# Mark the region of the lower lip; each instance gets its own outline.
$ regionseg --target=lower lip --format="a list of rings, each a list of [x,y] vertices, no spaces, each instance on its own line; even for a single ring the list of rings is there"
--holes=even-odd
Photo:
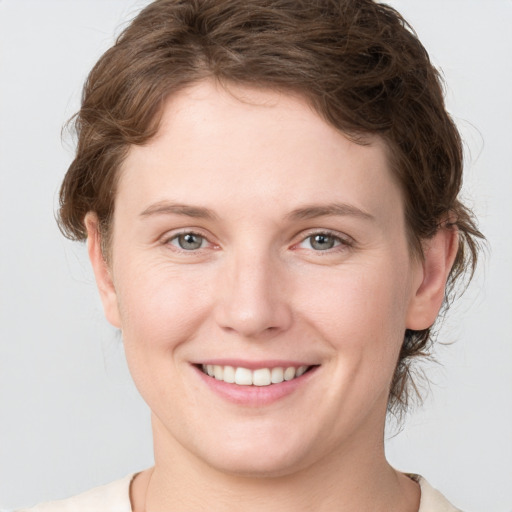
[[[266,386],[247,386],[228,383],[214,378],[207,375],[197,367],[193,366],[199,377],[212,391],[226,400],[235,404],[240,405],[254,407],[259,407],[269,405],[282,399],[290,395],[300,387],[306,384],[312,376],[317,371],[318,367],[313,367],[301,376],[278,384],[273,384]]]

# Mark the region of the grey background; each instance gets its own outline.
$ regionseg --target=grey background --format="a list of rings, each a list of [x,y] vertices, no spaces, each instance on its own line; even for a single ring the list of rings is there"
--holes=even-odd
[[[91,66],[113,41],[114,33],[147,2],[128,0],[0,0],[0,507],[13,508],[59,497],[64,497],[152,465],[149,413],[131,383],[125,366],[120,338],[105,322],[83,245],[64,240],[54,222],[57,190],[74,151],[72,138],[60,139],[61,126],[78,108],[81,86]],[[439,345],[437,356],[440,363],[423,365],[432,383],[425,406],[410,415],[401,433],[391,424],[387,444],[388,457],[397,468],[423,474],[463,510],[478,512],[512,512],[512,139],[512,2],[508,0],[390,0],[411,22],[447,81],[447,103],[466,141],[467,170],[464,194],[479,215],[491,248],[468,293],[453,307],[439,338],[450,345]]]

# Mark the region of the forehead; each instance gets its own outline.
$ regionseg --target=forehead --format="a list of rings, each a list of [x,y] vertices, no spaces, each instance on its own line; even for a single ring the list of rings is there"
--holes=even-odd
[[[369,137],[366,145],[356,144],[321,118],[302,97],[280,91],[234,86],[224,87],[206,80],[170,97],[165,106],[157,135],[143,146],[131,147],[121,169],[118,196],[129,195],[129,202],[142,208],[149,201],[176,199],[197,202],[214,209],[228,205],[246,207],[267,204],[282,205],[283,211],[308,203],[335,202],[350,202],[360,209],[385,207],[390,201],[400,197],[389,168],[386,145],[379,137]],[[383,187],[387,187],[394,194],[382,195]]]

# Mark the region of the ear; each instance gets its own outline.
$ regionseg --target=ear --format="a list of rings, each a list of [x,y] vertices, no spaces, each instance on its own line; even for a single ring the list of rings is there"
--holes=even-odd
[[[88,212],[85,217],[84,221],[87,231],[87,242],[89,258],[91,262],[104,311],[107,320],[115,327],[120,328],[121,325],[117,297],[112,277],[111,270],[104,257],[101,247],[101,236],[99,228],[99,222],[96,214],[92,212]]]
[[[455,227],[441,227],[434,236],[423,244],[424,260],[419,262],[418,275],[415,286],[415,293],[409,305],[406,320],[406,328],[413,330],[421,330],[426,329],[433,325],[441,307],[445,296],[446,283],[458,250],[458,233]]]

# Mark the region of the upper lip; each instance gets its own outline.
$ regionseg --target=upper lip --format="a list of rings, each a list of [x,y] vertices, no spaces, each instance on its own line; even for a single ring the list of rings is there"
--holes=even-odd
[[[270,369],[278,367],[286,368],[289,367],[314,366],[319,364],[305,361],[280,359],[278,360],[263,360],[253,361],[238,359],[216,358],[213,359],[207,359],[193,362],[194,365],[210,365],[239,367],[254,370],[264,368],[268,368]]]

